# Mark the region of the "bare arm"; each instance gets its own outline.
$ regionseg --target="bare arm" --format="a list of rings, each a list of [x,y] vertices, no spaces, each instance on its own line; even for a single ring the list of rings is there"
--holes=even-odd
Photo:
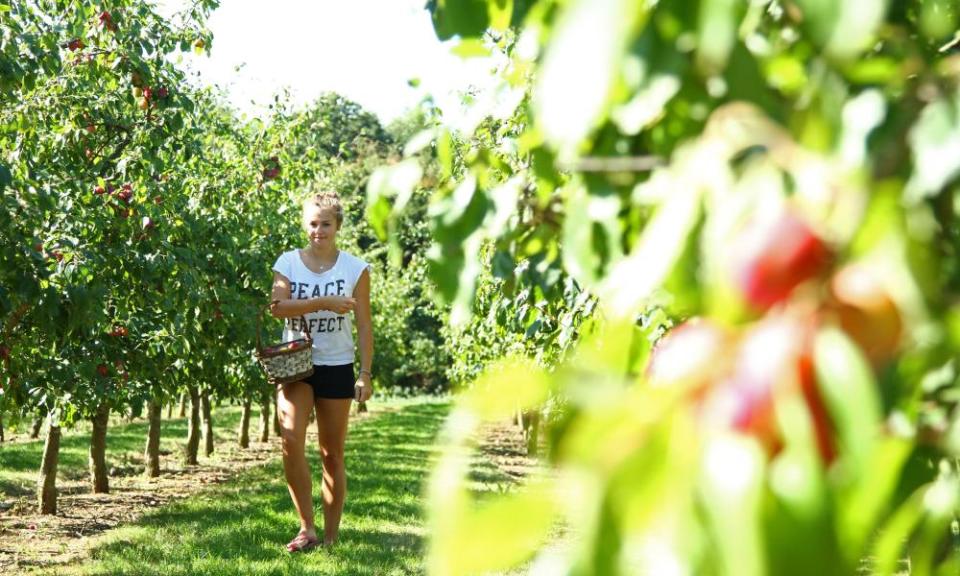
[[[356,301],[355,313],[360,357],[360,373],[356,384],[357,388],[357,400],[362,401],[368,400],[372,394],[371,368],[374,351],[370,302],[370,278],[369,269],[365,269],[361,274],[355,287],[353,295]]]
[[[279,318],[297,317],[312,312],[323,310],[328,310],[341,314],[351,311],[354,306],[354,299],[336,296],[330,296],[302,299],[291,299],[290,280],[281,274],[275,271],[271,297],[271,301],[280,301],[270,307],[272,316]]]

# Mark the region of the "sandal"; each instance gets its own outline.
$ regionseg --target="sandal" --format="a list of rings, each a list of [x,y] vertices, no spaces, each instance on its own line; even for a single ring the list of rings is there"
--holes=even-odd
[[[321,542],[319,538],[315,536],[310,536],[305,533],[301,532],[297,534],[297,536],[286,545],[287,551],[291,553],[304,552],[311,550],[321,545]]]

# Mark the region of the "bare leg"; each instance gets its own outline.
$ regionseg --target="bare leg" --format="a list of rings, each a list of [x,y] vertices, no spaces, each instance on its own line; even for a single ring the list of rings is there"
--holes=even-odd
[[[312,498],[312,486],[310,469],[305,456],[306,427],[313,402],[313,392],[310,386],[303,382],[296,382],[282,386],[277,398],[283,451],[283,465],[289,491],[295,507],[300,518],[301,528],[300,532],[314,538],[316,534]]]
[[[323,464],[323,484],[322,491],[324,522],[324,544],[328,545],[336,542],[346,494],[346,479],[344,461],[344,446],[347,432],[351,399],[316,399],[316,409],[319,441]]]

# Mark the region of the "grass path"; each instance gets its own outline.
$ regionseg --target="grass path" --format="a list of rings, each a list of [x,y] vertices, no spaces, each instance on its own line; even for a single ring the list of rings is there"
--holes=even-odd
[[[347,444],[348,494],[341,531],[341,543],[333,550],[291,555],[282,547],[297,531],[298,523],[286,489],[279,460],[249,470],[221,484],[214,485],[190,497],[147,513],[137,522],[117,528],[99,537],[90,548],[91,560],[68,569],[58,568],[58,574],[163,575],[264,575],[307,574],[394,575],[423,573],[424,525],[421,490],[428,475],[434,438],[449,408],[445,402],[428,400],[408,405],[353,424]],[[318,458],[315,447],[309,458],[315,477],[314,498],[319,503]]]

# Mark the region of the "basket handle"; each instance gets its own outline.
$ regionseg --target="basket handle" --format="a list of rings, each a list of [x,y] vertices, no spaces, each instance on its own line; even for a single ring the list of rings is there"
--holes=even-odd
[[[261,336],[262,328],[262,319],[265,312],[274,305],[281,301],[278,299],[270,302],[263,307],[257,317],[256,348],[258,353],[262,353],[263,349]],[[304,316],[300,314],[301,324],[301,331],[308,343],[312,345],[313,341],[311,335],[306,329],[307,324]]]

